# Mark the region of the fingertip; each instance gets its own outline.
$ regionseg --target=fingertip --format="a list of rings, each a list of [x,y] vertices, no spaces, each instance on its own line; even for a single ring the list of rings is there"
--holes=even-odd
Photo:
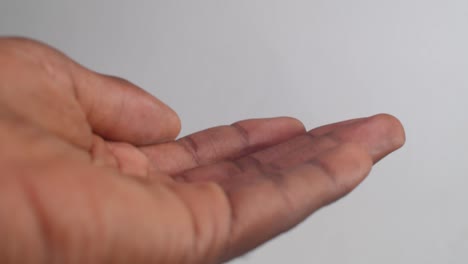
[[[333,136],[343,142],[352,142],[360,144],[367,149],[368,152],[376,163],[384,157],[401,147],[405,141],[405,133],[400,121],[394,116],[387,114],[378,114],[364,119],[361,121],[347,125],[333,132]]]
[[[385,124],[386,125],[391,142],[395,149],[401,148],[405,143],[406,141],[406,135],[404,127],[400,120],[396,117],[390,114],[384,113],[380,113],[370,118],[378,121]]]
[[[255,119],[249,119],[236,122],[231,125],[238,125],[242,126],[245,130],[249,131],[253,131],[261,127],[263,132],[263,133],[269,130],[272,132],[285,132],[289,137],[292,135],[297,135],[305,132],[306,130],[304,124],[299,120],[295,118],[291,117],[282,116],[282,117],[261,118]]]
[[[147,101],[147,107],[145,108],[142,103],[140,107],[137,98],[135,98],[135,112],[133,117],[131,116],[128,118],[132,118],[131,123],[134,123],[135,131],[135,135],[134,137],[138,145],[148,145],[157,143],[161,143],[173,140],[178,136],[181,130],[181,120],[176,112],[166,104],[150,94],[144,91],[141,91],[146,94],[140,97],[141,99],[145,98]],[[129,113],[130,116],[133,113]]]
[[[296,118],[287,116],[282,116],[284,117],[277,117],[276,120],[281,120],[286,123],[287,123],[292,127],[296,128],[298,131],[302,131],[305,132],[306,130],[306,128],[302,121]]]
[[[156,137],[153,137],[153,140],[151,140],[147,141],[141,144],[146,145],[150,145],[156,143],[162,143],[175,140],[180,133],[182,127],[180,118],[176,112],[171,108],[169,106],[165,105],[167,107],[164,111],[166,112],[166,116],[162,117],[159,117],[163,120],[159,120],[160,124],[164,124],[166,126],[165,130],[162,130],[160,135]]]
[[[373,116],[368,119],[373,125],[376,132],[381,133],[384,138],[385,136],[385,146],[387,149],[387,153],[392,152],[400,148],[405,144],[406,140],[406,136],[404,128],[400,120],[394,116],[386,113],[382,113]]]
[[[141,114],[146,113],[149,117],[148,122],[140,124],[143,130],[144,125],[148,128],[144,129],[149,133],[141,144],[149,144],[160,143],[170,141],[175,139],[179,134],[181,130],[181,122],[180,118],[176,112],[171,107],[154,96],[150,93],[138,87],[136,87],[141,93],[140,99],[141,98],[147,101],[148,106],[147,109],[140,109]],[[138,104],[137,100],[134,104]]]
[[[179,134],[181,127],[180,120],[176,112],[164,103],[146,91],[126,80],[118,77],[96,73],[76,65],[80,68],[75,71],[76,79],[76,87],[78,99],[87,114],[88,120],[93,129],[93,131],[104,138],[115,141],[122,141],[138,145],[145,145],[163,142],[172,140]]]

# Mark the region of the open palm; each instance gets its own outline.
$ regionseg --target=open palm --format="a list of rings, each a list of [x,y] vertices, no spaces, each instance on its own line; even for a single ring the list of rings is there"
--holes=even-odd
[[[364,179],[374,163],[404,144],[404,132],[398,120],[388,115],[380,115],[328,125],[307,132],[300,122],[292,118],[253,119],[208,129],[174,141],[181,127],[178,117],[169,107],[137,87],[121,79],[101,75],[85,69],[54,49],[30,40],[5,38],[0,41],[0,238],[0,263],[218,263],[240,255],[294,226],[318,209],[345,195]]]

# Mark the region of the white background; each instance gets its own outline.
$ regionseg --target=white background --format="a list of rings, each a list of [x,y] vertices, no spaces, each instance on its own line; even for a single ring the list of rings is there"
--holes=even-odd
[[[258,0],[138,1],[0,0],[0,33],[33,37],[55,46],[90,68],[129,79],[165,101],[179,112],[183,122],[183,135],[210,126],[229,123],[243,118],[288,115],[300,118],[309,128],[334,121],[385,112],[398,116],[407,128],[407,143],[404,148],[376,166],[369,179],[348,197],[316,213],[295,229],[232,263],[382,263],[467,264],[468,258],[468,0],[330,0],[290,1]]]

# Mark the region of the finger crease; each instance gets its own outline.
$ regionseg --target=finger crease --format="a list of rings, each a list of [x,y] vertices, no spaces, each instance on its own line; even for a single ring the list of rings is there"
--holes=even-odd
[[[331,165],[319,158],[308,162],[308,164],[309,164],[317,168],[321,171],[323,176],[331,183],[331,187],[337,191],[340,189],[339,180],[338,182],[336,170],[333,169]]]
[[[238,123],[233,123],[235,124],[231,124],[231,128],[232,126],[237,132],[240,136],[243,142],[245,148],[246,147],[250,145],[250,136],[248,131]]]
[[[188,136],[183,138],[178,141],[182,146],[192,157],[192,159],[196,166],[200,166],[201,165],[201,161],[198,152],[199,147],[195,140],[190,136]]]

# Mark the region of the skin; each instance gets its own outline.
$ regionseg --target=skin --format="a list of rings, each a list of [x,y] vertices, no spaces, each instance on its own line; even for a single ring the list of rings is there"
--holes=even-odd
[[[346,195],[368,175],[373,164],[404,144],[404,131],[397,118],[384,114],[327,125],[307,132],[300,121],[287,117],[245,120],[228,126],[214,127],[174,141],[180,130],[180,122],[177,114],[162,102],[125,80],[96,73],[82,67],[51,47],[31,40],[15,38],[0,38],[0,238],[0,263],[219,263],[243,254],[293,227],[320,208]]]

